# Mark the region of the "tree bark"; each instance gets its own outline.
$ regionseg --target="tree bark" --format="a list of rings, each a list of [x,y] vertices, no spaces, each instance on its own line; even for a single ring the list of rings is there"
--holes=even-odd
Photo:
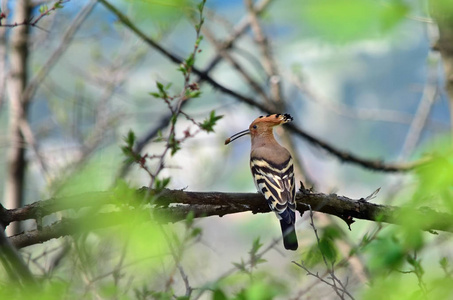
[[[21,131],[21,122],[27,121],[28,101],[23,96],[27,83],[27,70],[28,50],[29,26],[19,26],[12,30],[10,58],[10,78],[8,83],[9,97],[9,137],[10,143],[7,161],[7,170],[5,186],[5,205],[10,208],[17,208],[22,206],[24,198],[26,162],[25,154],[26,150],[24,137]],[[14,12],[14,21],[19,23],[30,18],[31,12],[31,5],[30,0],[17,0]],[[16,223],[8,227],[8,234],[17,233],[21,227]]]

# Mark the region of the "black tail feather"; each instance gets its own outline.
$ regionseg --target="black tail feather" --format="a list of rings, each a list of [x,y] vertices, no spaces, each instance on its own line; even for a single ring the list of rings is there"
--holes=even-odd
[[[280,223],[283,237],[283,241],[285,249],[290,250],[297,250],[298,246],[298,243],[296,234],[295,229],[295,225],[293,224],[289,224],[283,220],[280,220]]]

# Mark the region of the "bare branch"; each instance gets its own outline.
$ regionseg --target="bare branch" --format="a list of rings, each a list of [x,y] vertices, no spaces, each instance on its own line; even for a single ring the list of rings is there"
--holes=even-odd
[[[338,296],[342,299],[344,299],[344,294],[345,292],[351,299],[355,299],[347,290],[345,285],[341,281],[335,274],[334,268],[334,264],[332,261],[332,265],[329,264],[320,244],[320,240],[317,229],[314,223],[313,212],[311,206],[309,206],[310,220],[310,225],[313,229],[317,242],[319,250],[321,253],[324,263],[331,278],[333,284],[329,284],[333,289]],[[302,265],[296,264],[298,263],[292,262],[294,263],[302,268],[307,271],[309,275],[315,276],[323,282],[327,282],[321,278],[316,274],[316,275],[312,273],[306,268]],[[337,286],[337,282],[341,286],[339,287]]]

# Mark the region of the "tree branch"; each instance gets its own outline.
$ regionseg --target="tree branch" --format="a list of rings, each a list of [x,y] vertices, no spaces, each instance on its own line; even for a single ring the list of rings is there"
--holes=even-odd
[[[313,193],[303,189],[296,197],[300,214],[307,210],[308,204],[315,211],[337,216],[346,222],[349,226],[357,219],[396,224],[401,224],[400,216],[409,212],[414,219],[419,220],[419,226],[421,230],[436,230],[453,232],[453,216],[427,208],[416,209],[374,204],[367,201],[369,198],[357,200],[334,194]],[[166,189],[154,197],[153,208],[153,215],[155,220],[166,223],[184,220],[189,212],[193,212],[195,217],[222,216],[239,212],[266,213],[271,211],[262,196],[257,193],[190,192],[179,190],[170,190]],[[83,194],[65,198],[54,198],[37,202],[20,208],[8,210],[0,206],[0,222],[5,226],[14,221],[20,221],[30,219],[39,219],[51,214],[62,211],[87,207],[92,208],[100,208],[106,205],[121,205],[122,209],[136,209],[132,205],[124,207],[130,199],[124,199],[112,192],[97,192]],[[47,241],[51,239],[73,234],[82,231],[89,231],[119,225],[122,212],[116,211],[90,214],[75,218],[64,218],[39,230],[34,230],[22,233],[9,237],[12,244],[19,248]],[[148,190],[145,186],[137,191],[139,197],[143,199]],[[155,194],[155,190],[151,190],[150,195]]]

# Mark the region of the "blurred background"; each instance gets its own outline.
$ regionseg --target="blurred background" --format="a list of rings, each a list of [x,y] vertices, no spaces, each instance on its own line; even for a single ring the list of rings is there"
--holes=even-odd
[[[432,17],[428,1],[287,0],[233,1],[207,0],[203,14],[205,20],[201,30],[203,36],[194,66],[220,85],[244,97],[225,92],[192,73],[191,80],[199,85],[202,96],[184,101],[182,110],[199,123],[213,111],[222,116],[211,133],[201,132],[181,143],[181,150],[173,156],[167,155],[161,177],[172,177],[167,188],[191,191],[256,192],[249,167],[250,138],[246,136],[225,147],[224,139],[247,128],[254,119],[269,112],[292,114],[296,127],[343,153],[353,154],[364,160],[401,167],[401,171],[387,171],[383,168],[365,167],[354,161],[346,161],[282,126],[275,130],[278,139],[297,159],[296,178],[319,193],[335,193],[355,199],[365,197],[381,187],[374,203],[398,205],[405,203],[417,187],[412,173],[407,173],[404,167],[423,158],[451,133],[449,102],[444,80],[444,62],[439,51],[433,50],[439,38],[438,25]],[[23,158],[25,172],[19,206],[58,196],[109,190],[120,177],[131,187],[149,186],[149,176],[137,165],[125,166],[121,146],[129,130],[134,131],[142,154],[160,154],[164,148],[164,144],[152,142],[160,131],[164,136],[168,131],[168,103],[149,94],[157,91],[156,82],[168,85],[171,94],[178,95],[186,84],[177,64],[156,47],[145,42],[116,14],[101,1],[74,0],[61,2],[62,7],[52,10],[34,26],[0,27],[0,194],[5,208],[13,208],[15,203],[7,187],[11,170],[11,148],[25,143]],[[189,249],[184,259],[192,285],[201,284],[227,271],[249,251],[256,236],[266,245],[281,235],[274,214],[240,214],[199,219],[195,223],[202,229],[201,240]],[[186,0],[109,0],[110,4],[132,21],[134,27],[174,56],[184,59],[193,51],[196,35],[196,3]],[[292,297],[335,298],[335,293],[290,263],[307,254],[316,241],[306,213],[297,222],[300,251],[288,254],[279,244],[267,253],[262,269],[276,277],[300,282],[291,290]],[[28,27],[25,88],[34,83],[21,128],[27,132],[19,142],[14,135],[14,79],[14,37],[19,29]],[[320,228],[335,226],[343,238],[336,242],[340,254],[346,256],[356,243],[379,228],[377,223],[357,220],[350,232],[344,222],[327,215],[315,214],[315,223]],[[350,285],[360,289],[368,280],[366,258],[351,258],[343,274],[349,274]],[[19,1],[2,0],[3,24],[18,22]],[[29,13],[36,18],[59,1],[24,1],[32,8]],[[191,120],[179,117],[175,131],[176,137],[182,138],[187,130],[194,132],[196,127]],[[36,225],[30,221],[22,229],[33,229]],[[55,240],[43,245],[59,245]]]

